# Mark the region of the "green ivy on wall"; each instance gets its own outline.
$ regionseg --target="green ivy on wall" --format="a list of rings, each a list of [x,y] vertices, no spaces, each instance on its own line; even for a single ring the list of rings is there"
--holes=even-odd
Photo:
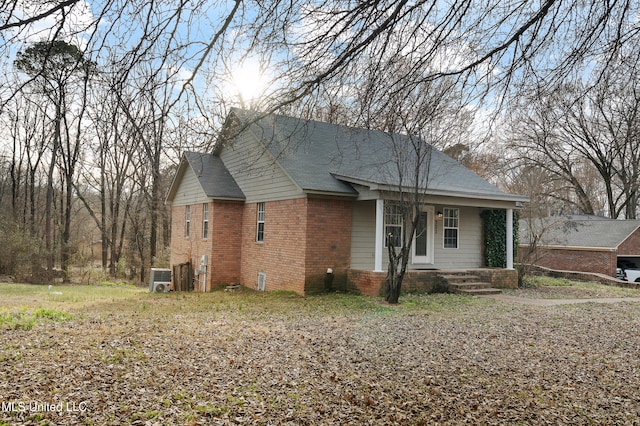
[[[481,213],[484,225],[485,266],[490,267],[497,267],[506,268],[506,210],[502,209],[495,210],[486,210]],[[514,258],[516,257],[518,245],[518,228],[519,215],[517,211],[514,211],[513,220],[513,228]]]

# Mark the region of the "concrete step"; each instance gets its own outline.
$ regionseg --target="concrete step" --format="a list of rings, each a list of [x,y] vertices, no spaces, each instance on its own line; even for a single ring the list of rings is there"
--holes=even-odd
[[[484,282],[449,282],[448,285],[455,290],[475,290],[487,288],[491,288],[491,284]]]
[[[440,275],[440,277],[446,280],[450,291],[454,293],[476,295],[499,294],[503,292],[500,289],[492,288],[490,283],[480,281],[478,276],[467,274],[448,274],[446,275]]]
[[[461,294],[478,295],[482,295],[501,294],[502,290],[494,288],[488,287],[487,288],[477,289],[463,289],[456,292],[456,293]]]
[[[476,281],[480,279],[479,277],[475,275],[462,274],[459,274],[455,275],[439,275],[439,276],[447,281],[447,282],[452,283],[452,282],[459,283],[471,282]]]

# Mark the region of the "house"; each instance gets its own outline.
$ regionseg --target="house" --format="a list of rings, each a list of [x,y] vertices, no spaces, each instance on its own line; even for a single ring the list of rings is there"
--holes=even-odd
[[[221,137],[212,153],[184,153],[167,197],[172,212],[171,263],[175,265],[191,260],[196,271],[195,288],[206,291],[214,287],[234,283],[263,290],[289,290],[304,295],[328,288],[356,289],[365,294],[378,295],[385,277],[387,261],[384,235],[397,232],[403,225],[393,208],[401,183],[410,183],[409,174],[399,174],[399,154],[393,147],[409,143],[410,137],[270,114],[261,117],[247,111],[234,108],[225,122]],[[483,227],[481,212],[487,209],[505,209],[508,219],[527,197],[505,193],[434,148],[430,153],[427,184],[421,191],[425,197],[406,281],[408,287],[433,278],[436,271],[478,269],[483,267]],[[516,286],[517,275],[513,268],[513,253],[509,250],[506,269],[483,270],[496,285]]]
[[[563,217],[550,217],[533,220],[520,220],[519,251],[522,261],[551,269],[560,270],[598,273],[616,277],[617,262],[635,263],[640,267],[640,220],[618,220],[597,216],[576,215]]]

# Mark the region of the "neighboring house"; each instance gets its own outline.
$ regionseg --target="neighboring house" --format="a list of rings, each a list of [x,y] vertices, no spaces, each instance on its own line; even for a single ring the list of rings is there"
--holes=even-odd
[[[520,247],[519,254],[522,261],[551,269],[598,273],[616,277],[616,266],[619,261],[636,263],[640,267],[640,220],[617,220],[596,216],[568,216],[566,217],[551,217],[533,220],[520,220]]]
[[[387,257],[384,235],[404,225],[393,212],[393,201],[398,199],[399,174],[389,141],[409,142],[409,137],[275,115],[258,118],[248,111],[233,109],[226,121],[221,135],[236,135],[219,141],[213,153],[184,153],[167,198],[172,210],[171,265],[192,261],[199,273],[195,288],[202,290],[233,283],[265,290],[290,290],[300,294],[318,292],[330,287],[338,289],[358,289],[365,294],[378,295],[386,274]],[[420,229],[415,238],[409,267],[412,271],[459,270],[483,267],[483,227],[481,212],[487,209],[506,209],[508,218],[528,198],[503,192],[454,160],[434,149],[431,156],[428,185],[423,191],[427,200],[421,209]],[[506,270],[491,270],[492,276],[504,286],[516,285],[517,275],[513,269],[513,254],[509,251]],[[420,279],[418,272],[411,272],[405,280]]]

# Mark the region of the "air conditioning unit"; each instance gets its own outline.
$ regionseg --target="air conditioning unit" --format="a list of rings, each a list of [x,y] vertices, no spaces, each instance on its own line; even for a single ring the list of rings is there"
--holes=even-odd
[[[168,292],[170,288],[170,282],[154,282],[153,285],[151,292],[156,293]]]
[[[265,291],[266,287],[266,273],[260,272],[258,274],[258,279],[257,286],[259,291]]]
[[[149,289],[150,292],[168,292],[170,288],[171,276],[171,270],[169,269],[151,268],[150,274]]]

